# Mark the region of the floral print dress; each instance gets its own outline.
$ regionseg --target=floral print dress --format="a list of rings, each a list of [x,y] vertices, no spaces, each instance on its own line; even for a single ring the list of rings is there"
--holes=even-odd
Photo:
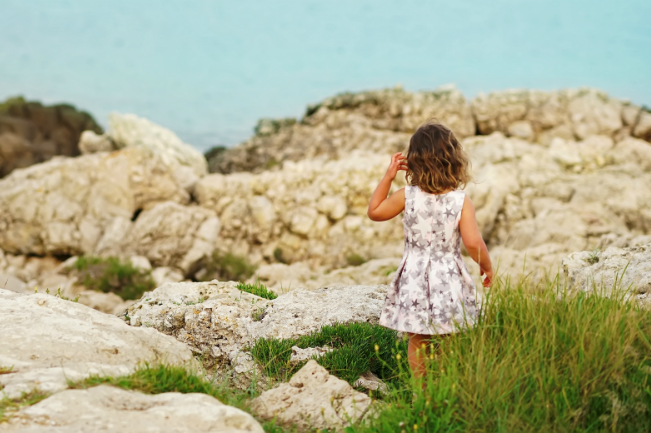
[[[389,288],[379,323],[384,326],[398,331],[428,335],[452,333],[473,325],[477,314],[476,295],[476,288],[461,256],[459,222],[466,194],[460,190],[438,195],[426,193],[416,186],[406,186],[405,191],[405,207],[403,221],[405,240],[404,255],[395,277]]]

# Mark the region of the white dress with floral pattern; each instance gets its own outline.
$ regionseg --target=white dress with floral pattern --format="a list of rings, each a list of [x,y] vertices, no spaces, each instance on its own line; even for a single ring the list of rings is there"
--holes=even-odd
[[[405,207],[403,221],[405,240],[404,255],[395,277],[389,288],[379,323],[383,326],[399,331],[427,335],[452,333],[473,325],[477,314],[476,295],[476,287],[461,257],[459,223],[466,193],[460,190],[438,195],[426,193],[416,186],[406,186],[405,191]]]

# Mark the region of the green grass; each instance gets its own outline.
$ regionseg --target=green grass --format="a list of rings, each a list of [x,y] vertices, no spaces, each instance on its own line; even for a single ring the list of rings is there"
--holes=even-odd
[[[282,380],[286,380],[303,366],[304,362],[293,366],[289,364],[292,351],[291,347],[295,345],[301,348],[328,346],[334,350],[317,359],[317,362],[333,374],[353,384],[361,374],[369,370],[382,379],[391,383],[399,379],[398,373],[400,369],[395,354],[402,353],[402,370],[405,366],[406,341],[397,338],[397,332],[379,326],[366,323],[354,323],[324,326],[317,332],[295,339],[260,338],[250,349],[252,356],[264,368],[266,375]]]
[[[201,393],[209,395],[217,399],[221,402],[249,412],[248,402],[259,394],[254,383],[248,390],[241,390],[230,387],[228,382],[212,382],[179,366],[158,365],[154,366],[143,365],[132,374],[115,378],[94,376],[79,382],[71,382],[67,385],[72,389],[85,389],[104,384],[118,387],[123,389],[138,391],[148,394],[156,394],[169,392],[190,393]],[[267,433],[274,433],[289,432],[293,430],[282,429],[272,421],[260,422]]]
[[[360,266],[365,263],[366,263],[366,260],[360,255],[356,253],[354,253],[349,255],[345,258],[349,266]]]
[[[129,262],[115,257],[103,258],[88,256],[81,256],[71,267],[78,272],[83,285],[92,290],[98,290],[106,293],[111,292],[115,293],[124,300],[139,299],[143,293],[154,289],[156,285],[149,271],[144,271],[135,267]]]
[[[621,297],[609,298],[581,293],[568,293],[551,283],[541,288],[511,287],[508,282],[498,282],[485,302],[482,315],[473,329],[441,340],[439,350],[429,362],[425,391],[416,385],[407,373],[403,373],[403,389],[395,388],[385,409],[367,425],[356,425],[349,432],[508,432],[531,431],[558,432],[630,432],[651,431],[651,313]]]
[[[250,284],[240,282],[237,284],[237,288],[242,291],[244,291],[263,298],[270,300],[276,299],[278,296],[273,292],[268,290],[266,286],[259,281],[254,282],[256,283]]]
[[[30,406],[39,402],[49,396],[50,394],[38,391],[28,393],[24,393],[19,399],[10,399],[6,397],[0,399],[0,425],[8,420],[12,415],[23,407]]]

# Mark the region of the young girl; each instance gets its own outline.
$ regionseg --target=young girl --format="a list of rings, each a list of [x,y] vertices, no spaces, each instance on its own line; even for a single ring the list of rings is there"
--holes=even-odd
[[[473,324],[477,314],[476,288],[461,256],[460,243],[461,238],[471,258],[479,264],[485,287],[490,286],[493,276],[491,261],[477,225],[473,203],[460,189],[469,181],[468,158],[451,130],[441,124],[429,122],[419,128],[411,138],[406,159],[401,153],[393,154],[389,168],[373,194],[368,209],[368,216],[374,221],[384,221],[395,217],[404,210],[403,220],[405,239],[404,255],[387,295],[379,323],[388,328],[409,333],[408,357],[410,366],[417,379],[425,375],[422,350],[431,336],[454,333],[461,327]],[[405,170],[408,186],[387,197],[392,181],[400,170]]]

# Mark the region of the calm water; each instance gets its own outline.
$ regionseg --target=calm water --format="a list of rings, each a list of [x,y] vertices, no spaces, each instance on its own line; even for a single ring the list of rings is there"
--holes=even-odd
[[[461,1],[371,0],[251,0],[229,1],[207,0],[0,0],[0,98],[19,94],[49,103],[67,101],[90,111],[102,124],[111,110],[136,113],[171,128],[185,140],[203,150],[215,144],[233,145],[249,136],[258,117],[300,116],[307,104],[344,90],[356,91],[402,84],[407,90],[430,89],[452,82],[470,98],[480,92],[516,87],[548,89],[582,86],[600,87],[615,96],[651,105],[651,0],[465,0]]]

